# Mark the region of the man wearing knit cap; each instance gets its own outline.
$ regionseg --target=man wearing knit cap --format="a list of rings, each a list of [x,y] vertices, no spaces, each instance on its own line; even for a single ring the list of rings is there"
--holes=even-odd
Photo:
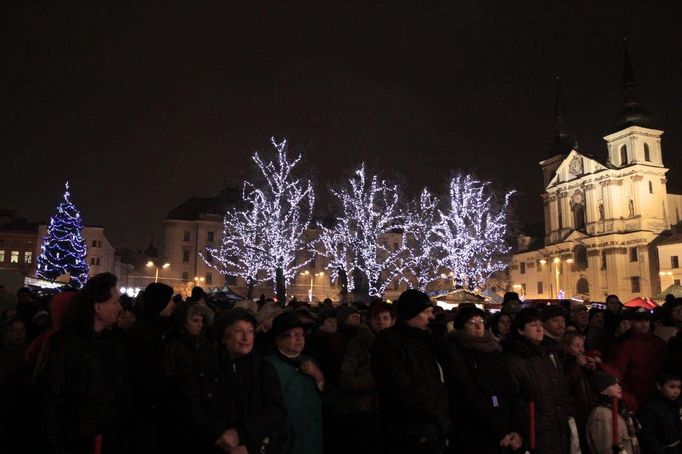
[[[541,309],[541,317],[543,324],[544,335],[545,343],[549,343],[552,347],[556,347],[563,337],[566,332],[566,325],[565,312],[562,306],[558,305],[547,305]]]
[[[371,368],[376,382],[380,400],[380,418],[387,423],[384,438],[389,445],[387,451],[393,453],[420,453],[439,454],[445,449],[450,428],[448,396],[442,367],[429,331],[429,323],[434,319],[432,303],[427,295],[417,290],[404,291],[395,303],[397,322],[394,326],[383,330],[378,334],[372,348]]]

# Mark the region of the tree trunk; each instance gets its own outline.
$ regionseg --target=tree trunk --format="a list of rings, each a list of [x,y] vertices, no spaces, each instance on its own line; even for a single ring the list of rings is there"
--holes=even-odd
[[[347,299],[348,291],[348,277],[346,271],[341,268],[338,268],[338,279],[341,289],[339,293],[340,297],[340,303],[345,303]]]
[[[255,282],[251,280],[250,280],[248,281],[247,282],[247,296],[246,294],[247,299],[252,299],[252,296],[253,290],[255,286]]]
[[[279,303],[286,306],[286,287],[283,270],[280,266],[276,270],[276,295]]]

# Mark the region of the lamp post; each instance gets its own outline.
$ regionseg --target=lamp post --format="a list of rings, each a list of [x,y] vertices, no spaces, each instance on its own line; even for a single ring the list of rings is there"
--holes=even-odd
[[[149,268],[154,267],[155,269],[155,283],[158,283],[159,271],[160,268],[165,269],[169,267],[170,267],[170,263],[165,263],[160,267],[156,265],[153,261],[149,261],[145,266]]]
[[[301,275],[306,276],[310,276],[310,286],[308,292],[308,296],[309,302],[312,302],[313,298],[313,292],[314,278],[319,276],[323,276],[325,274],[324,272],[320,272],[313,274],[307,270],[303,272],[302,271]]]

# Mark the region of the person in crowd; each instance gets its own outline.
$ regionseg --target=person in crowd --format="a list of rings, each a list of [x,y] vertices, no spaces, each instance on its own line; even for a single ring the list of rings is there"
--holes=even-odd
[[[133,393],[137,416],[136,423],[136,449],[141,452],[156,452],[160,442],[165,441],[158,435],[163,426],[159,423],[170,413],[166,407],[169,402],[169,382],[165,378],[162,366],[163,344],[173,325],[174,304],[172,301],[173,291],[170,286],[160,283],[151,283],[145,288],[140,316],[132,327],[125,332],[133,387]]]
[[[588,309],[582,304],[574,306],[571,310],[570,315],[570,331],[576,331],[584,335],[587,333],[589,322]]]
[[[256,329],[255,350],[262,358],[264,358],[274,353],[276,349],[275,343],[270,332],[274,318],[283,312],[284,310],[273,301],[270,301],[263,304],[256,315],[256,319],[258,324]]]
[[[344,430],[343,446],[346,452],[351,450],[361,453],[373,453],[381,451],[380,427],[378,417],[378,399],[375,380],[370,368],[371,352],[376,335],[385,329],[390,328],[395,322],[395,315],[393,306],[383,301],[376,301],[371,304],[369,310],[369,327],[361,329],[358,336],[349,344],[344,357],[338,379],[338,386],[341,393],[338,397],[338,411]],[[331,317],[325,320],[335,320]]]
[[[378,388],[381,420],[386,425],[384,438],[387,444],[387,451],[393,453],[421,453],[438,454],[445,449],[451,429],[448,397],[443,368],[439,360],[439,354],[429,334],[429,324],[433,319],[433,306],[428,296],[417,290],[405,290],[395,302],[397,321],[393,327],[382,330],[375,339],[372,350],[371,367]]]
[[[340,342],[336,339],[337,327],[337,313],[333,310],[323,310],[318,315],[318,326],[307,336],[304,353],[315,360],[326,377],[333,380],[339,373],[341,362],[337,361],[337,350],[334,349],[339,347]]]
[[[604,330],[607,335],[614,335],[619,325],[622,318],[623,308],[624,307],[618,296],[613,294],[607,296],[605,302],[606,307],[605,314],[605,321]]]
[[[326,391],[325,376],[313,359],[302,354],[305,346],[304,324],[295,312],[289,310],[279,315],[274,319],[271,331],[276,343],[276,352],[265,359],[274,366],[280,383],[286,411],[286,418],[283,430],[289,434],[288,441],[283,448],[283,452],[289,454],[321,454],[323,450],[322,421],[322,399],[320,394]]]
[[[512,324],[512,338],[505,348],[506,361],[510,372],[513,392],[521,394],[524,400],[524,415],[522,419],[524,426],[522,436],[529,441],[529,404],[533,401],[535,409],[535,436],[537,453],[568,453],[571,441],[569,430],[569,400],[562,366],[558,357],[543,344],[544,334],[542,321],[537,310],[529,308],[520,311]]]
[[[194,286],[192,289],[190,299],[190,303],[199,304],[199,305],[208,306],[208,300],[207,295],[203,288],[199,286]]]
[[[503,297],[501,313],[509,315],[512,321],[522,308],[521,302],[519,296],[517,292],[506,292]]]
[[[16,310],[17,316],[23,320],[27,330],[30,330],[33,318],[40,308],[36,303],[29,289],[25,287],[17,289],[17,301]]]
[[[562,341],[563,337],[566,332],[566,314],[564,308],[559,305],[547,305],[541,309],[541,317],[543,324],[544,335],[543,340],[547,346],[556,349]]]
[[[34,368],[43,349],[52,335],[61,329],[64,313],[68,304],[76,293],[71,291],[66,291],[55,295],[51,300],[49,305],[53,324],[44,333],[34,339],[27,348],[24,357],[30,368]]]
[[[607,355],[609,351],[613,336],[606,333],[604,328],[606,319],[605,310],[592,307],[588,314],[589,321],[587,331],[585,334],[585,350],[598,352],[603,357]]]
[[[253,315],[255,316],[258,311],[258,304],[252,300],[250,299],[245,299],[237,302],[233,307],[233,309],[238,308],[243,308],[249,311]]]
[[[585,429],[587,421],[593,407],[595,396],[589,381],[588,375],[596,369],[598,358],[589,357],[585,355],[585,337],[580,333],[575,331],[566,333],[560,345],[560,353],[565,377],[568,388],[568,393],[582,448],[586,447],[587,443]]]
[[[677,454],[682,453],[682,409],[680,401],[680,394],[682,382],[679,375],[667,372],[661,372],[657,378],[657,393],[642,405],[637,415],[638,420],[641,425],[641,430],[638,437],[644,453],[659,454]]]
[[[279,452],[281,440],[279,430],[285,418],[284,402],[278,376],[271,362],[261,359],[253,349],[257,321],[250,312],[241,307],[223,312],[216,320],[214,332],[218,341],[218,348],[208,356],[196,375],[189,392],[189,422],[194,436],[185,441],[191,449],[179,452],[227,452],[235,454],[257,453],[262,454]],[[188,323],[192,324],[185,330],[198,332],[199,320],[191,321],[192,317],[188,311]]]
[[[667,302],[660,308],[661,311],[660,324],[654,328],[654,334],[662,339],[663,341],[668,342],[670,339],[678,334],[680,326],[682,326],[682,299],[669,298]]]
[[[488,328],[493,334],[501,346],[506,339],[507,339],[511,331],[511,327],[512,321],[511,316],[500,311],[494,314],[489,320],[488,324]]]
[[[485,313],[474,306],[466,306],[459,309],[454,319],[454,330],[450,335],[450,340],[465,368],[466,377],[456,381],[455,386],[462,389],[470,384],[475,388],[475,392],[451,392],[452,404],[452,414],[458,417],[454,425],[452,445],[461,453],[498,453],[502,449],[516,450],[521,447],[523,440],[519,433],[521,431],[520,420],[522,402],[519,394],[514,395],[510,383],[509,373],[502,356],[500,346],[491,331],[485,330],[484,323]]]
[[[126,366],[125,350],[118,332],[112,330],[121,310],[115,275],[108,273],[101,273],[89,279],[80,291],[75,294],[67,306],[63,318],[62,328],[49,339],[49,357],[38,382],[42,390],[46,412],[46,425],[50,451],[56,453],[91,453],[96,439],[101,443],[102,454],[130,452],[131,446],[130,438],[132,415],[130,386]]]
[[[624,390],[632,394],[636,400],[626,399],[629,406],[636,412],[639,405],[654,394],[656,387],[656,375],[661,368],[666,354],[666,343],[651,333],[651,315],[649,311],[640,308],[634,315],[633,325],[629,336],[616,344],[612,356],[603,367],[606,371],[611,373],[621,380],[624,386]]]
[[[613,429],[613,411],[612,407],[614,398],[618,400],[618,431],[619,439],[615,445],[620,453],[639,454],[640,450],[636,432],[638,427],[628,408],[622,400],[622,390],[616,378],[603,371],[596,371],[591,375],[590,380],[596,395],[595,405],[588,419],[586,429],[588,446],[592,454],[612,454],[614,450]]]

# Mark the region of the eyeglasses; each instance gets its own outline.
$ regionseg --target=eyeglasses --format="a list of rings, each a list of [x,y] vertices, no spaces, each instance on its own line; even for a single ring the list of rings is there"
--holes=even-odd
[[[486,323],[482,320],[484,319],[472,319],[468,321],[467,320],[466,324],[472,326],[481,326],[485,324]]]
[[[280,336],[284,338],[297,339],[301,339],[305,337],[305,333],[295,332],[290,332],[288,333],[283,334]]]

